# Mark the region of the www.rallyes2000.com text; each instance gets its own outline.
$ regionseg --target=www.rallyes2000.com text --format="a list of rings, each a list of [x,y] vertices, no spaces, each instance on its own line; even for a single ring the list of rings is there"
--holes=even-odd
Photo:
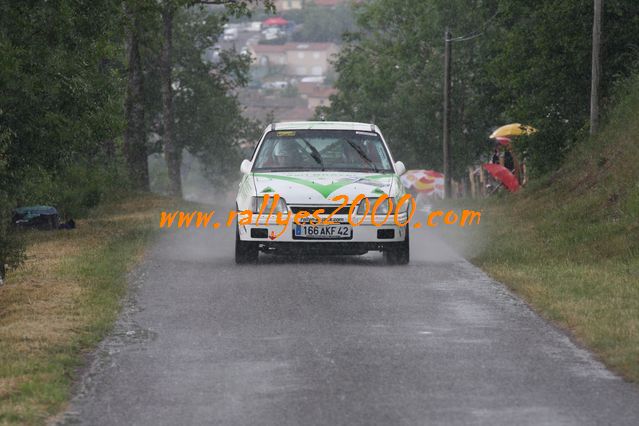
[[[373,204],[364,194],[358,195],[351,204],[349,197],[345,195],[334,196],[330,201],[341,202],[333,210],[315,209],[311,212],[302,210],[295,213],[276,211],[279,202],[282,198],[277,194],[265,194],[259,208],[255,211],[248,209],[240,211],[230,211],[224,226],[231,227],[237,218],[239,225],[262,224],[270,224],[288,227],[292,219],[296,225],[307,224],[320,226],[343,223],[343,221],[332,220],[348,206],[347,222],[354,227],[362,224],[366,218],[370,218],[369,224],[380,227],[387,224],[391,217],[394,224],[400,227],[408,226],[413,219],[416,212],[416,203],[411,194],[406,194],[394,203],[393,199],[385,194],[376,199]],[[214,209],[208,212],[198,211],[187,212],[181,211],[168,212],[164,211],[160,213],[160,228],[171,228],[175,226],[179,228],[219,228],[220,222],[211,222],[215,214]],[[455,225],[462,227],[480,223],[481,212],[470,210],[462,210],[459,214],[452,210],[445,212],[441,210],[436,210],[428,213],[425,224],[429,227],[438,227],[440,218],[444,225]],[[386,213],[378,214],[383,203],[387,203]],[[420,228],[422,223],[418,221],[413,223],[413,228]],[[364,212],[360,213],[362,206],[364,206]],[[275,223],[269,223],[273,218]]]

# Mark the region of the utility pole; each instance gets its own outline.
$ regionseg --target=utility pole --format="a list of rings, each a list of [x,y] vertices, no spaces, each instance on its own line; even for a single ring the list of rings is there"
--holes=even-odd
[[[444,111],[443,120],[443,170],[445,177],[445,198],[451,198],[451,175],[452,169],[451,165],[450,140],[450,120],[451,108],[450,104],[451,82],[451,34],[448,28],[446,28],[445,33],[444,71],[444,96],[443,107]]]
[[[600,52],[601,48],[602,11],[604,0],[594,0],[594,14],[592,36],[592,64],[591,87],[590,110],[590,136],[597,134],[599,124],[599,91],[601,72]]]

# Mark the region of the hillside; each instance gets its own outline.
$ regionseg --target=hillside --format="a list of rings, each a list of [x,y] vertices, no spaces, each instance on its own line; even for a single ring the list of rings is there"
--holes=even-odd
[[[594,350],[607,365],[634,381],[639,381],[639,119],[639,77],[623,87],[601,133],[594,139],[573,150],[560,170],[534,183],[518,194],[489,200],[483,205],[482,236],[475,240],[473,260],[495,278],[509,285],[543,315],[571,331],[577,340]]]

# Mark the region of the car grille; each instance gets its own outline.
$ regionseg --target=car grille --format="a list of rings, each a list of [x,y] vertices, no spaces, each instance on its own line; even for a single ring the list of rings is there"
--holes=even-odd
[[[326,206],[289,206],[290,210],[294,213],[301,211],[307,211],[312,215],[316,210],[323,209],[326,211],[322,214],[330,214],[337,209],[340,205],[328,205]],[[350,207],[349,205],[343,207],[338,209],[335,213],[335,215],[348,215]]]

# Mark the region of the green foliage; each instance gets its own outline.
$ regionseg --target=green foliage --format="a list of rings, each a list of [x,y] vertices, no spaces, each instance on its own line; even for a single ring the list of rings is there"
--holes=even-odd
[[[336,85],[340,93],[333,98],[331,108],[323,111],[329,119],[344,119],[369,122],[373,121],[382,128],[398,158],[404,160],[411,167],[441,168],[441,126],[443,67],[443,35],[446,24],[452,21],[454,34],[469,33],[488,20],[494,11],[494,6],[484,1],[462,1],[378,0],[363,5],[356,11],[360,32],[350,35],[336,63],[336,69],[339,74]],[[464,167],[486,148],[486,135],[496,114],[496,105],[492,105],[484,96],[480,76],[476,71],[484,50],[485,39],[478,38],[468,43],[458,43],[454,45],[453,114],[453,151],[457,175],[461,174]]]
[[[77,164],[66,169],[64,173],[59,178],[60,185],[56,189],[56,194],[55,205],[60,206],[61,213],[66,217],[83,217],[87,215],[89,211],[102,202],[108,200],[112,201],[117,199],[122,196],[122,181],[121,174],[116,170],[111,170],[100,168],[93,169],[88,165]]]
[[[224,13],[226,17],[230,17],[239,18],[247,16],[251,16],[257,6],[261,4],[265,13],[271,13],[275,11],[273,0],[223,0],[217,3],[224,4],[225,8]],[[168,0],[171,1],[175,1],[190,6],[201,3],[197,0]]]
[[[225,17],[198,7],[177,10],[174,25],[174,56],[173,75],[174,87],[175,139],[180,150],[185,150],[197,157],[205,173],[214,185],[223,186],[235,179],[240,158],[239,142],[243,137],[248,122],[241,115],[241,107],[232,90],[247,83],[250,57],[230,51],[221,51],[218,61],[211,63],[203,60],[206,49],[214,45],[222,31]],[[147,115],[151,132],[160,136],[156,151],[160,153],[162,130],[161,115],[160,82],[155,59],[159,53],[159,45],[149,44],[147,48],[146,66],[149,70],[146,83]],[[152,177],[160,187],[162,179],[158,176]],[[152,172],[157,173],[156,167]]]
[[[120,46],[112,42],[119,27],[119,1],[112,0],[97,3],[60,1],[48,2],[9,2],[0,7],[0,25],[3,29],[0,44],[3,53],[0,67],[3,95],[0,101],[1,122],[14,136],[6,151],[10,169],[17,172],[13,177],[20,180],[20,171],[35,164],[54,170],[66,167],[78,155],[91,155],[100,150],[104,141],[113,137],[120,124],[121,80],[116,66],[120,58]]]
[[[441,0],[374,0],[360,6],[356,13],[360,31],[350,35],[336,63],[339,76],[335,86],[341,91],[333,100],[332,107],[319,110],[329,118],[377,122],[386,133],[395,152],[411,166],[441,168],[442,101],[444,29],[449,26],[455,40],[452,44],[452,143],[454,173],[461,177],[465,166],[488,154],[491,145],[487,138],[493,128],[511,122],[530,123],[541,130],[537,136],[519,140],[515,146],[527,157],[529,168],[536,173],[544,173],[557,168],[568,151],[587,134],[589,109],[591,45],[593,10],[591,0],[543,0],[532,2],[524,0],[455,1]],[[636,36],[639,31],[639,3],[622,0],[611,0],[605,2],[602,89],[605,106],[616,82],[636,70],[638,54]]]
[[[24,258],[24,243],[20,235],[15,232],[10,226],[10,221],[12,214],[10,206],[11,206],[7,193],[4,191],[0,190],[0,263],[0,282],[3,278],[4,266],[6,264],[10,267],[14,267],[20,264]]]
[[[268,0],[244,0],[228,2],[217,14],[206,14],[193,6],[201,3],[195,0],[102,0],[52,0],[44,2],[25,0],[0,3],[0,136],[0,263],[18,264],[22,252],[20,241],[8,225],[13,207],[33,203],[54,205],[66,215],[79,217],[103,200],[127,188],[119,152],[124,125],[123,104],[126,85],[125,32],[133,24],[139,39],[146,83],[145,98],[147,129],[150,140],[161,138],[159,67],[158,60],[162,41],[161,8],[168,5],[179,11],[176,33],[174,79],[180,84],[176,94],[176,125],[180,146],[206,159],[214,152],[221,158],[238,156],[236,144],[244,123],[239,116],[240,106],[229,91],[246,82],[247,58],[229,54],[222,55],[222,61],[212,66],[202,63],[202,51],[216,42],[222,23],[231,16],[246,16],[257,3],[272,11],[272,2]],[[127,19],[124,13],[125,6],[137,19]]]
[[[237,165],[242,157],[239,142],[246,139],[254,124],[242,117],[240,105],[233,90],[248,83],[250,57],[230,51],[221,51],[217,60],[210,62],[205,60],[205,51],[216,44],[225,23],[234,9],[226,10],[225,14],[218,10],[213,11],[195,5],[191,7],[177,9],[174,20],[173,33],[173,71],[172,76],[174,91],[175,138],[178,149],[188,152],[197,158],[200,169],[215,187],[223,187],[237,178]],[[161,44],[147,35],[144,40],[143,58],[145,71],[145,101],[148,133],[157,140],[151,152],[162,153],[162,108],[158,60]],[[162,159],[154,156],[150,164],[152,187],[161,190],[166,187],[168,176],[162,171]],[[157,21],[146,30],[152,36],[159,26]],[[191,163],[189,157],[185,155],[185,161]]]
[[[88,164],[91,159],[106,158],[121,130],[122,118],[121,114],[123,87],[121,75],[121,0],[108,0],[100,2],[57,0],[48,2],[26,1],[0,2],[0,92],[0,199],[0,262],[15,266],[23,256],[19,237],[13,233],[9,225],[11,210],[19,204],[30,202],[41,203],[65,200],[60,189],[71,191],[62,178],[68,169],[78,163]],[[72,201],[87,204],[91,201],[80,191]],[[93,171],[106,166],[92,162],[90,166]],[[84,188],[86,182],[77,180],[75,189]]]
[[[558,167],[567,151],[584,138],[587,131],[589,113],[591,44],[593,13],[592,0],[545,0],[534,2],[519,0],[501,0],[494,26],[495,39],[500,43],[483,67],[495,89],[493,100],[502,106],[501,119],[505,122],[515,121],[532,123],[541,130],[535,138],[522,139],[520,149],[527,152],[531,164],[540,172],[548,172]],[[604,11],[602,92],[605,105],[616,81],[627,76],[636,68],[638,56],[636,35],[639,31],[639,3],[622,0],[605,1]]]
[[[302,30],[293,33],[293,40],[301,42],[337,42],[341,41],[343,34],[355,30],[355,21],[351,6],[346,3],[337,5],[333,10],[325,7],[319,7],[313,4],[304,7],[301,13]]]

